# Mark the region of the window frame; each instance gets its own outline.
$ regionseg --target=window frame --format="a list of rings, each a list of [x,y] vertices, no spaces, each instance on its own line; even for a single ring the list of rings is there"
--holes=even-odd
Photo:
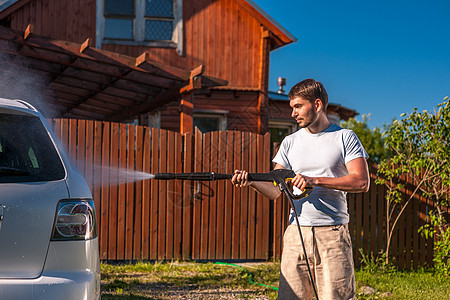
[[[279,120],[269,120],[268,128],[270,132],[271,127],[272,128],[277,129],[287,129],[288,131],[288,135],[293,133],[298,130],[298,125],[297,123],[293,121]]]
[[[142,46],[164,48],[176,48],[178,54],[183,56],[183,31],[182,0],[172,0],[174,5],[173,30],[172,39],[165,41],[151,41],[145,40],[145,20],[169,20],[166,18],[151,18],[145,17],[145,6],[146,0],[134,0],[135,10],[135,15],[133,19],[133,40],[125,39],[104,38],[105,29],[104,0],[96,0],[96,28],[97,26],[96,34],[96,47],[101,50],[102,44],[117,45]]]
[[[218,125],[219,123],[219,126],[218,131],[222,131],[227,130],[227,116],[229,112],[230,111],[222,110],[194,110],[193,115],[193,122],[195,118],[214,118],[219,120]],[[211,132],[213,131],[209,131],[207,132]],[[212,130],[215,131],[217,130]]]

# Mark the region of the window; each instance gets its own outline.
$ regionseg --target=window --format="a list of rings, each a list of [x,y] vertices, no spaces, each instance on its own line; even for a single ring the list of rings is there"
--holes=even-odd
[[[227,126],[227,119],[226,117],[227,111],[212,111],[210,112],[204,111],[202,112],[194,112],[193,117],[193,123],[194,127],[197,127],[200,131],[204,133],[213,131],[217,131],[226,130]]]
[[[65,171],[59,156],[45,128],[38,117],[31,116],[8,114],[0,113],[0,183],[24,182],[41,181],[49,181],[63,179],[65,176]]]
[[[275,144],[280,144],[284,137],[292,133],[297,130],[297,124],[292,122],[286,121],[269,121],[269,129],[271,136],[271,140],[272,144],[277,143]]]
[[[118,44],[148,46],[161,47],[176,47],[179,54],[182,55],[182,0],[97,0],[97,25],[98,29],[97,44],[97,48],[101,48],[101,43],[110,44]]]

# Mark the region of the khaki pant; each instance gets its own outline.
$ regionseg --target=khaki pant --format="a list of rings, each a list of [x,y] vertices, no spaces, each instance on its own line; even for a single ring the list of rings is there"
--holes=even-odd
[[[355,295],[355,288],[354,267],[353,262],[351,240],[347,225],[334,225],[336,226],[301,227],[310,267],[316,284],[319,300],[342,299],[354,299]],[[297,226],[290,224],[285,232],[283,239],[283,250],[281,264],[281,271],[278,298],[282,300],[289,299],[313,299],[314,293],[309,276]]]

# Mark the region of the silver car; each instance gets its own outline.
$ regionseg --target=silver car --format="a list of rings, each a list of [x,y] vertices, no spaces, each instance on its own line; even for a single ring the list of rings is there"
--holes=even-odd
[[[55,138],[44,118],[32,105],[20,100],[11,100],[0,98],[0,299],[100,299],[100,266],[95,208],[89,188],[80,173],[74,168],[56,143]]]

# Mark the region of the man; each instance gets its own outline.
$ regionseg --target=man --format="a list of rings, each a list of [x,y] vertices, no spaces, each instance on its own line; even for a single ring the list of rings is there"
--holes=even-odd
[[[309,261],[320,299],[353,299],[355,295],[355,284],[351,240],[348,229],[349,216],[347,211],[346,192],[368,192],[370,182],[367,161],[368,155],[352,130],[343,129],[330,123],[326,114],[328,99],[326,91],[322,84],[312,79],[307,79],[296,84],[289,93],[290,105],[292,109],[292,116],[299,125],[300,129],[284,139],[273,161],[276,169],[284,168],[293,170],[297,174],[292,181],[293,187],[303,190],[307,187],[314,188],[308,197],[294,201]],[[291,210],[290,223],[284,234],[278,299],[312,299],[314,292],[308,273],[305,259],[300,240],[298,229]],[[277,199],[281,192],[273,184],[265,182],[248,182],[248,172],[241,170],[236,170],[231,182],[237,186],[250,186],[271,199]]]

